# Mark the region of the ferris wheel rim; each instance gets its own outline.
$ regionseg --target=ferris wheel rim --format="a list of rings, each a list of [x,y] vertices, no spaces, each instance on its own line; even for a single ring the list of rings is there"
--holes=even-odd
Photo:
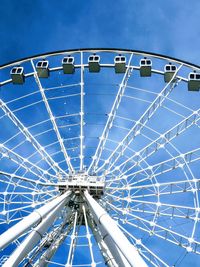
[[[24,63],[24,62],[32,60],[39,59],[43,57],[47,57],[60,55],[73,53],[88,52],[96,53],[100,52],[123,53],[129,53],[139,55],[148,56],[170,61],[174,62],[181,63],[186,66],[196,69],[200,70],[200,65],[195,64],[190,62],[186,60],[181,60],[181,59],[163,54],[141,50],[128,49],[118,48],[79,48],[75,49],[58,50],[51,52],[47,52],[30,56],[16,60],[7,62],[3,64],[0,65],[0,70],[7,67],[12,66],[16,64]]]

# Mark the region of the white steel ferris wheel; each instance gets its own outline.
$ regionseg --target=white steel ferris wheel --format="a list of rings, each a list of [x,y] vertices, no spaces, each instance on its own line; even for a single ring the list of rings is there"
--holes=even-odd
[[[200,250],[200,208],[199,204],[200,168],[200,96],[198,92],[200,88],[200,67],[184,61],[157,54],[140,51],[117,49],[80,49],[78,50],[62,51],[31,57],[0,66],[0,190],[0,265],[5,267],[18,266],[26,267],[31,266],[99,267],[108,266],[114,267],[177,266],[198,266]]]

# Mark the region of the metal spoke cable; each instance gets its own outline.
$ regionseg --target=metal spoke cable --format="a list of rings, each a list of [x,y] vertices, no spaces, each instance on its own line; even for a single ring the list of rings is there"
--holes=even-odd
[[[108,118],[102,134],[100,138],[99,137],[99,142],[96,150],[91,163],[87,171],[89,173],[91,169],[96,171],[97,166],[101,156],[103,148],[105,144],[109,134],[109,131],[112,127],[113,122],[116,115],[117,109],[118,109],[123,96],[126,88],[127,84],[132,72],[132,68],[130,66],[132,60],[133,54],[131,54],[129,60],[126,70],[121,83],[120,83],[118,91],[115,99],[110,112],[108,116]]]
[[[33,67],[35,80],[37,84],[41,94],[48,113],[53,126],[53,128],[55,132],[57,137],[60,144],[61,150],[63,152],[67,165],[69,169],[69,171],[74,172],[74,170],[69,157],[67,153],[66,149],[63,143],[63,139],[61,137],[59,130],[52,112],[46,97],[45,93],[38,76],[33,61],[31,61],[32,67]]]
[[[147,109],[136,123],[131,129],[129,132],[118,145],[117,147],[109,157],[107,160],[107,164],[102,165],[102,166],[97,169],[97,174],[101,169],[106,167],[108,173],[108,171],[109,171],[120,156],[115,153],[120,149],[121,149],[121,153],[123,153],[130,143],[134,140],[135,136],[138,131],[141,131],[144,126],[150,119],[161,105],[166,98],[171,92],[177,84],[178,83],[175,83],[171,84],[171,83],[178,72],[181,69],[182,65],[180,65],[176,72],[174,74],[172,78],[158,95],[156,98]],[[104,165],[109,165],[108,167]]]
[[[155,140],[139,151],[137,152],[133,155],[126,161],[117,166],[119,168],[131,160],[135,160],[135,164],[131,166],[132,167],[126,169],[126,172],[122,174],[124,175],[127,171],[128,172],[132,169],[140,162],[144,160],[151,155],[156,152],[161,148],[163,148],[165,144],[169,143],[175,138],[185,131],[186,130],[194,125],[199,121],[200,109],[198,109],[198,110],[194,112],[186,118],[180,122],[178,123],[169,130],[162,134]],[[114,171],[114,170],[110,171],[106,171],[106,174],[108,174]]]
[[[33,136],[29,131],[22,123],[14,114],[2,100],[0,100],[0,105],[5,114],[9,115],[8,116],[11,120],[19,129],[24,136],[30,141],[38,152],[47,162],[54,170],[57,174],[57,170],[58,171],[64,172],[59,167],[44,149]]]

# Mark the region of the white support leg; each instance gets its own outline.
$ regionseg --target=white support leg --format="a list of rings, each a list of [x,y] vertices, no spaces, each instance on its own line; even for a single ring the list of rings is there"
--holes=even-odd
[[[101,251],[102,257],[104,258],[106,265],[108,265],[110,267],[118,267],[120,266],[116,263],[115,259],[112,254],[110,249],[105,242],[102,237],[101,233],[97,227],[96,224],[92,218],[88,217],[89,221],[88,222],[91,229],[94,237]],[[122,267],[124,267],[123,265]]]
[[[60,213],[64,206],[66,205],[68,198],[64,198],[62,202],[55,207],[38,226],[32,230],[32,231],[28,236],[16,249],[8,259],[3,265],[3,267],[17,267],[18,265],[28,254],[39,241],[43,236],[44,234],[52,224],[53,223],[55,219]]]
[[[64,194],[54,199],[40,208],[34,211],[29,215],[9,229],[1,235],[0,236],[0,249],[2,249],[5,247],[20,236],[26,231],[36,224],[43,220],[49,213],[65,199],[71,194],[71,191],[69,191]]]
[[[84,195],[89,206],[94,216],[94,219],[103,227],[107,234],[111,237],[113,241],[127,260],[131,266],[132,267],[147,267],[147,265],[139,254],[135,247],[132,245],[123,233],[119,228],[116,223],[108,214],[92,197],[87,191],[86,192],[85,190]]]
[[[103,227],[97,222],[95,227],[93,222],[92,224],[92,219],[90,219],[90,227],[96,239],[99,244],[103,243],[104,246],[101,247],[105,247],[108,249],[104,251],[108,256],[108,260],[107,264],[112,263],[108,266],[121,267],[130,267],[130,265],[119,249],[113,241],[111,237],[107,233]],[[113,261],[114,259],[114,263]]]
[[[98,228],[106,245],[107,245],[110,251],[113,256],[119,267],[131,267],[127,260],[117,246],[113,241],[113,239],[111,237],[100,224],[98,224]]]

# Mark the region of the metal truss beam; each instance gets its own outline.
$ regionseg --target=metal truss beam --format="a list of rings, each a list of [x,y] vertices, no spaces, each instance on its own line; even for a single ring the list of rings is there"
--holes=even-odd
[[[36,83],[37,84],[42,97],[44,103],[47,111],[49,115],[49,117],[52,123],[54,131],[55,131],[56,135],[62,151],[64,155],[66,163],[69,169],[69,171],[74,172],[74,170],[67,152],[60,134],[56,121],[54,117],[51,109],[46,96],[44,90],[42,86],[39,78],[34,64],[32,60],[31,59],[31,64],[33,68],[34,72],[34,76]]]
[[[18,166],[23,168],[27,171],[32,173],[33,174],[37,177],[46,182],[47,182],[49,178],[55,178],[55,175],[53,175],[46,170],[43,169],[38,166],[30,161],[26,158],[26,159],[21,156],[17,153],[11,150],[7,147],[4,145],[0,145],[0,153],[6,157],[10,160],[17,164]],[[34,171],[38,170],[37,171],[37,172]],[[32,170],[33,169],[35,170]]]
[[[142,170],[140,170],[132,174],[126,176],[130,176],[133,178],[137,176],[138,179],[136,183],[141,182],[147,179],[150,179],[164,173],[174,170],[178,168],[182,168],[186,165],[199,160],[200,158],[200,148],[193,150],[185,153],[178,156],[154,165]],[[151,172],[148,176],[144,178],[144,175],[142,175],[145,170],[148,174],[150,170]],[[133,184],[135,183],[130,183],[130,185]],[[143,179],[139,179],[142,178],[143,176]]]
[[[81,80],[80,84],[81,90],[80,109],[80,171],[83,171],[84,165],[84,94],[85,96],[84,89],[84,74],[83,57],[83,52],[80,53],[81,59]]]
[[[182,66],[181,64],[174,74],[172,78],[158,95],[148,108],[133,127],[132,127],[128,133],[124,138],[118,145],[114,151],[111,154],[107,160],[101,167],[97,169],[97,172],[101,170],[107,165],[109,166],[107,170],[109,171],[118,159],[120,157],[121,153],[123,153],[129,145],[134,139],[138,132],[142,131],[141,130],[149,120],[154,114],[158,108],[162,105],[163,102],[171,92],[177,84],[178,83],[172,83],[173,80],[176,75]],[[120,153],[117,152],[120,150]]]
[[[128,82],[130,76],[132,71],[132,68],[130,68],[131,61],[133,56],[133,54],[131,54],[127,67],[126,71],[124,75],[121,83],[119,86],[118,92],[114,101],[113,105],[111,109],[110,114],[108,114],[108,118],[102,134],[100,138],[99,143],[96,150],[95,154],[91,163],[88,169],[88,173],[89,173],[91,169],[96,169],[102,153],[104,147],[107,139],[108,137],[109,131],[113,125],[113,122],[115,118],[117,110],[119,106]]]
[[[118,168],[120,168],[130,161],[135,161],[135,162],[131,167],[126,169],[126,171],[121,175],[123,175],[128,172],[143,161],[154,153],[158,150],[162,148],[176,137],[182,133],[193,125],[195,125],[200,119],[200,109],[198,109],[198,110],[194,112],[189,116],[169,130],[148,145],[132,156],[126,161],[119,165]],[[110,171],[107,173],[111,173],[114,171]]]
[[[56,163],[51,157],[44,149],[30,132],[23,124],[15,115],[9,108],[5,102],[1,99],[0,100],[0,106],[3,111],[16,126],[23,135],[31,142],[33,146],[44,159],[46,159],[46,161],[49,165],[49,166],[53,168],[56,173],[59,172],[66,174]]]

